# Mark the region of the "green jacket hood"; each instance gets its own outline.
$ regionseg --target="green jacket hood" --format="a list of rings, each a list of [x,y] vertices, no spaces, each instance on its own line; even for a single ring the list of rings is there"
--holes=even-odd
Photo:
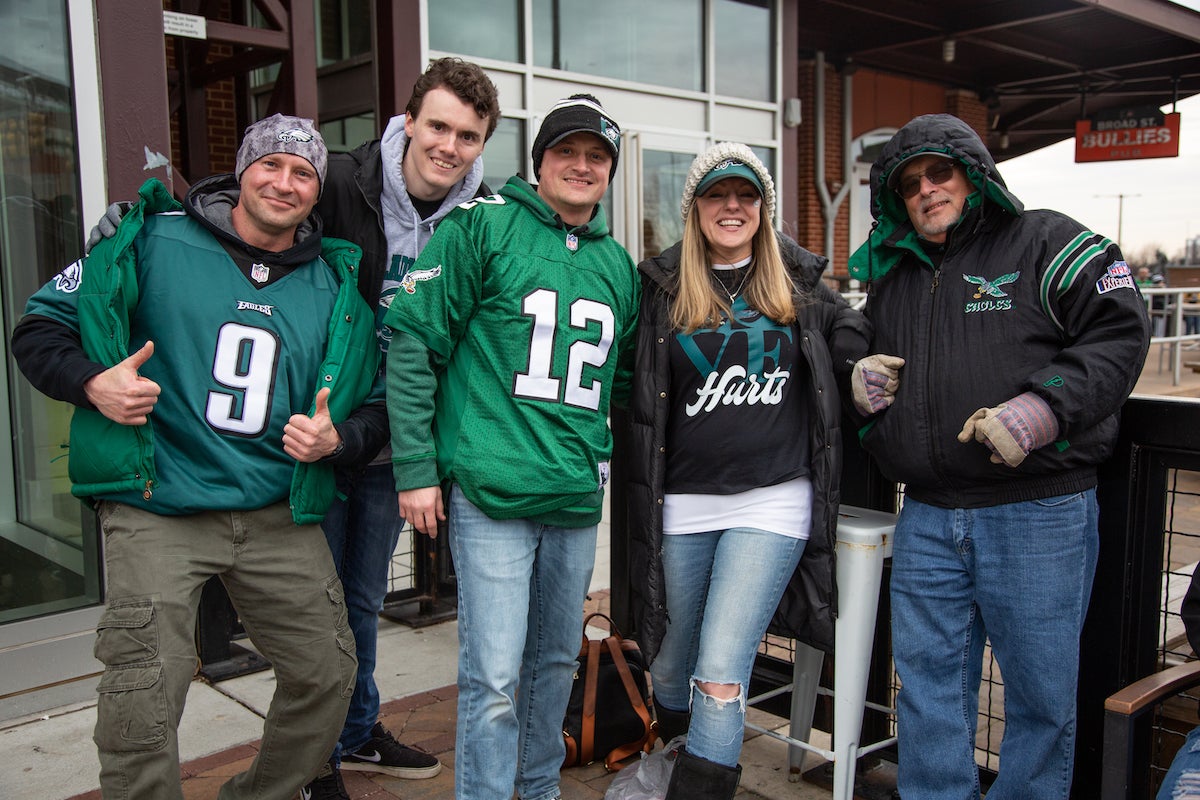
[[[963,220],[974,215],[985,216],[995,207],[1004,213],[1021,217],[1024,207],[1020,200],[1009,190],[990,153],[974,130],[959,118],[948,114],[930,114],[916,117],[897,132],[885,145],[872,167],[870,176],[871,212],[876,221],[868,240],[850,256],[849,271],[852,278],[865,281],[881,278],[910,251],[926,264],[929,260],[909,219],[903,199],[886,185],[893,171],[909,158],[924,153],[937,153],[950,156],[965,167],[968,177],[977,189],[969,198]]]

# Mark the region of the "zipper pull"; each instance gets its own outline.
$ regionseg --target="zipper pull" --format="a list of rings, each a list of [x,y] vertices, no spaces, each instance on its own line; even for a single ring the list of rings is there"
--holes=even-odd
[[[930,289],[930,295],[934,294],[939,284],[940,274],[940,267],[935,269],[933,274],[933,278]]]

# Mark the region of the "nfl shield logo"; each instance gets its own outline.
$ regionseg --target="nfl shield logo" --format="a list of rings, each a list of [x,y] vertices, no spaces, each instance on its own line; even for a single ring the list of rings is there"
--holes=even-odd
[[[263,264],[252,264],[251,273],[251,277],[255,282],[263,283],[267,281],[269,276],[269,269]]]
[[[576,251],[578,247],[578,240],[576,235],[572,234],[568,234],[566,238],[566,247],[571,251]]]

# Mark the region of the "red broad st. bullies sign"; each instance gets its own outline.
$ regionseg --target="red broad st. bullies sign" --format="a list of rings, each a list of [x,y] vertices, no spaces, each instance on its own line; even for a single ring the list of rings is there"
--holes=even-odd
[[[1075,162],[1089,162],[1169,157],[1178,157],[1179,150],[1180,113],[1163,114],[1157,108],[1127,109],[1107,115],[1076,121]]]

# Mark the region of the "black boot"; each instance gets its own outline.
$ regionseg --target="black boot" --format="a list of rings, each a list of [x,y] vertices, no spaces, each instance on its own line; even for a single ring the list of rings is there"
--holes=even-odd
[[[690,722],[690,712],[684,711],[675,711],[664,707],[655,699],[653,703],[657,722],[657,736],[666,744],[676,737],[687,733]]]
[[[734,796],[740,779],[741,765],[729,767],[689,754],[685,748],[679,750],[672,773],[665,800],[731,800]]]

